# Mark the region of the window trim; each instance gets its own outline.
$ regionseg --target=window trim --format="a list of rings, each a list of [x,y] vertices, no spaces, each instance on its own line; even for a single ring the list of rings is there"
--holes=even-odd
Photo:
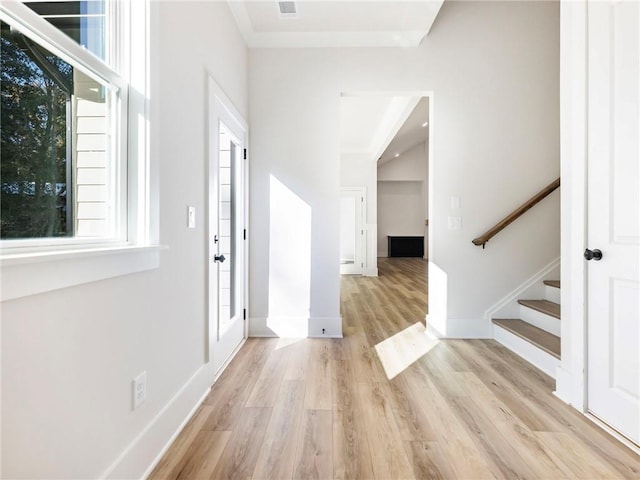
[[[76,42],[71,38],[30,9],[19,0],[4,0],[0,6],[0,19],[7,21],[24,35],[43,45],[53,53],[69,63],[78,64],[84,73],[99,81],[114,84],[120,88],[126,88],[127,84],[122,76],[118,74],[114,68],[109,66],[99,58]],[[100,74],[97,79],[95,73]],[[128,2],[122,2],[124,6]]]
[[[118,154],[125,155],[116,163],[120,171],[115,188],[120,188],[121,194],[116,196],[114,207],[121,231],[116,230],[111,238],[67,237],[0,241],[0,301],[8,300],[142,271],[159,268],[159,251],[166,248],[157,244],[159,233],[158,216],[159,178],[150,157],[150,43],[150,0],[118,1],[118,22],[116,32],[127,51],[127,55],[117,52],[119,75],[100,59],[17,0],[3,0],[0,4],[0,18],[7,20],[21,32],[92,77],[99,75],[99,81],[116,86],[119,90],[120,125],[121,131]],[[129,95],[129,88],[135,95]]]
[[[5,301],[120,276],[158,268],[159,264],[159,252],[167,247],[155,246],[132,246],[126,247],[104,248],[43,252],[3,257],[1,261],[2,273],[0,277],[0,301]]]
[[[19,1],[11,0],[0,5],[0,18],[21,33],[105,87],[109,92],[108,101],[110,112],[110,131],[116,133],[115,138],[111,139],[112,154],[109,171],[110,180],[108,184],[112,207],[112,216],[108,219],[110,235],[103,237],[78,237],[72,236],[17,239],[0,239],[0,247],[3,252],[11,253],[14,249],[32,248],[36,250],[41,247],[47,248],[55,246],[63,249],[66,245],[75,246],[83,243],[89,246],[96,244],[128,243],[128,211],[127,167],[130,162],[128,156],[128,119],[129,113],[128,98],[129,85],[125,76],[120,74],[74,40]],[[127,60],[130,55],[124,49],[132,50],[128,35],[118,44],[125,44],[113,55],[114,48],[110,47],[113,62],[128,75],[130,70]],[[116,20],[115,24],[125,27],[117,30],[128,31],[130,23],[127,8],[117,8],[129,4],[124,2],[110,2],[106,4]]]

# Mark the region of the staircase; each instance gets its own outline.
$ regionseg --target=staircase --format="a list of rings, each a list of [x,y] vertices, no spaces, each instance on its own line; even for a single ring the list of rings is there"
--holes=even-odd
[[[560,282],[556,280],[544,280],[544,299],[521,299],[517,301],[519,309],[519,318],[492,318],[493,338],[555,379],[556,369],[560,363]]]

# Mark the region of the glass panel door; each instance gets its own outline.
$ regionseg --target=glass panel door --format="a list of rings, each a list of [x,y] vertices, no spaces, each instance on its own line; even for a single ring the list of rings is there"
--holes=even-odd
[[[209,80],[210,98],[208,180],[208,221],[207,240],[209,256],[208,273],[208,338],[207,361],[212,361],[215,372],[219,370],[234,354],[246,336],[247,300],[247,241],[246,237],[247,171],[246,150],[247,124],[213,79]]]
[[[218,333],[219,337],[224,335],[238,311],[236,299],[237,259],[237,223],[236,216],[237,196],[236,179],[239,147],[226,127],[221,122],[220,127],[218,179],[219,204],[218,221],[218,255],[225,258],[219,265],[218,279],[218,306],[219,310],[218,319]]]

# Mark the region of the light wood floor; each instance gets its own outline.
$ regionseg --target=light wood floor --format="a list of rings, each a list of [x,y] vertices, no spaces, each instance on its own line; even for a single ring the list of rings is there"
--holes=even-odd
[[[343,277],[341,294],[345,338],[341,340],[306,339],[297,341],[280,339],[249,339],[152,474],[151,479],[386,479],[580,478],[640,478],[640,458],[552,395],[554,381],[493,341],[434,341],[423,334],[426,305],[426,263],[418,259],[382,259],[379,278]]]

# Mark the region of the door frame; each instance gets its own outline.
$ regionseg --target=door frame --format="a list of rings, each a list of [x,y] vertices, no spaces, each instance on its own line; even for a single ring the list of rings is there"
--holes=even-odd
[[[587,61],[588,43],[588,0],[576,2],[562,1],[560,5],[560,50],[561,172],[562,184],[561,207],[561,296],[562,312],[561,339],[562,359],[556,373],[556,396],[574,407],[632,449],[638,450],[630,441],[588,413],[587,381],[588,377],[587,338],[588,315],[586,304],[588,296],[587,285],[587,265],[581,254],[587,247],[588,149],[588,65]]]
[[[340,264],[340,274],[363,275],[367,267],[367,225],[366,220],[367,216],[366,205],[367,200],[366,189],[363,185],[362,187],[340,187],[340,198],[342,199],[343,193],[350,193],[350,196],[360,196],[361,200],[361,208],[356,210],[355,214],[358,216],[358,211],[360,215],[360,227],[362,231],[361,235],[356,235],[356,239],[354,263],[353,271],[349,272],[347,268],[342,269],[344,265]],[[360,262],[361,266],[357,267],[355,264]]]
[[[218,117],[225,116],[230,119],[244,133],[241,148],[248,152],[248,124],[240,112],[212,76],[207,74],[208,98],[207,139],[206,186],[206,210],[205,247],[207,263],[205,289],[206,307],[205,362],[210,363],[214,357],[214,346],[217,340],[218,332],[215,315],[218,305],[217,293],[213,293],[217,286],[216,271],[212,259],[217,250],[210,240],[215,234],[214,214],[218,208],[217,188],[213,187],[217,181],[217,170],[219,150],[218,134],[213,135],[213,131],[218,132]],[[237,352],[248,336],[249,298],[249,281],[248,272],[249,248],[248,215],[249,205],[249,163],[247,154],[243,161],[242,181],[243,185],[243,205],[238,217],[243,224],[245,233],[243,242],[242,263],[242,291],[241,295],[244,312],[243,338],[239,345],[232,352],[230,357],[222,362],[221,366],[225,365]]]

